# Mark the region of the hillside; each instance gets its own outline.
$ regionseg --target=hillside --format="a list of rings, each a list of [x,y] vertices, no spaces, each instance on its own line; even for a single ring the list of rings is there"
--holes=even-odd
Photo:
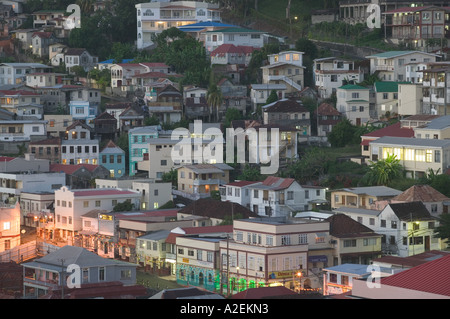
[[[222,16],[223,20],[234,24],[238,24],[247,27],[261,30],[281,36],[292,36],[294,39],[300,36],[305,36],[311,19],[311,11],[319,9],[338,7],[338,0],[280,0],[276,1],[270,0],[247,0],[237,1],[232,5],[227,5],[227,1],[220,1],[223,9]],[[291,22],[286,17],[286,13],[290,2],[290,10]]]

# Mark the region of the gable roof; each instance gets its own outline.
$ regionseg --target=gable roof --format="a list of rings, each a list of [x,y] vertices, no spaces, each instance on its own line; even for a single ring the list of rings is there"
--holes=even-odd
[[[342,114],[335,108],[330,104],[325,102],[324,102],[320,104],[316,110],[315,113],[323,116],[341,116]]]
[[[82,169],[88,170],[91,173],[99,167],[101,166],[92,164],[87,164],[81,163],[83,164],[77,164],[73,165],[67,164],[50,164],[49,170],[52,172],[63,172],[69,175],[72,175],[79,170]]]
[[[257,48],[249,46],[239,46],[241,45],[236,46],[233,44],[222,44],[214,50],[212,51],[210,55],[213,56],[223,56],[226,54],[236,53],[237,54],[250,54],[254,51],[258,49]]]
[[[429,185],[425,184],[423,185],[414,185],[406,190],[402,193],[391,199],[393,201],[402,201],[409,202],[420,201],[425,203],[428,202],[436,202],[449,201],[450,199],[446,196],[435,189]]]
[[[307,108],[300,103],[293,100],[287,99],[282,99],[263,106],[263,111],[266,112],[309,112]]]
[[[290,187],[295,180],[296,179],[290,178],[284,178],[272,176],[268,176],[262,183],[262,185],[274,187],[274,190],[280,190],[285,189]]]
[[[111,140],[109,140],[109,141],[105,146],[100,152],[101,153],[125,153],[125,151],[123,150],[118,146]]]
[[[234,216],[242,215],[242,218],[258,217],[258,215],[252,211],[245,207],[239,204],[230,202],[225,202],[209,198],[205,198],[194,201],[188,205],[179,210],[179,213],[185,214],[189,214],[213,218],[223,219],[227,216],[231,217],[233,212]]]
[[[65,55],[79,56],[80,55],[84,52],[87,51],[85,48],[67,48],[65,52]]]
[[[81,267],[86,267],[114,265],[122,265],[137,266],[136,264],[121,262],[123,261],[118,261],[101,257],[94,253],[87,250],[83,248],[74,246],[66,245],[55,251],[43,257],[38,259],[33,262],[27,263],[24,265],[43,265],[42,268],[45,268],[45,264],[46,265],[58,266],[61,270],[61,260],[64,260],[64,265],[66,266],[71,264],[75,264]]]
[[[344,214],[340,213],[330,216],[325,220],[330,222],[330,235],[340,238],[368,237],[375,236],[381,236],[373,231],[372,229],[356,221],[352,218]]]
[[[80,120],[75,120],[71,125],[66,128],[67,131],[69,131],[76,128],[78,126],[80,126],[90,131],[92,131],[92,128],[88,125],[82,121]]]
[[[448,255],[412,268],[390,276],[381,279],[379,284],[384,285],[397,287],[411,290],[415,290],[450,297],[450,278],[448,271],[450,268],[450,255]]]
[[[382,137],[386,136],[397,137],[406,137],[410,138],[414,137],[414,132],[413,128],[407,127],[402,127],[401,122],[396,123],[377,130],[365,134],[361,137]]]
[[[409,221],[428,220],[435,219],[431,215],[428,210],[423,203],[419,201],[414,202],[398,203],[391,203],[385,208],[390,207],[395,214],[400,220],[405,221]]]

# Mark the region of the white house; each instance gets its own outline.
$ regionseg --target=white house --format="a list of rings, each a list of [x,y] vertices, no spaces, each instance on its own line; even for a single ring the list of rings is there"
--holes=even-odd
[[[198,22],[209,21],[221,22],[219,4],[196,1],[152,1],[145,3],[135,4],[137,16],[137,48],[140,49],[153,45],[152,38],[163,31],[172,27],[178,27]]]
[[[370,117],[370,105],[369,101],[370,89],[359,85],[348,84],[343,86],[342,86],[337,89],[337,98],[336,107],[338,111],[355,125],[359,126],[364,124],[369,121]]]
[[[268,55],[269,64],[261,67],[262,71],[262,84],[276,84],[280,83],[285,84],[287,88],[286,93],[296,92],[301,91],[304,85],[304,71],[305,67],[303,65],[303,52],[295,51],[284,51],[274,54]]]
[[[263,31],[249,29],[240,27],[230,27],[223,29],[205,32],[205,46],[206,50],[210,53],[219,47],[224,44],[232,44],[236,46],[250,46],[256,48],[261,48],[265,45],[263,34],[267,33]]]
[[[265,104],[272,91],[275,90],[278,96],[278,99],[284,99],[287,88],[286,84],[251,84],[250,96],[252,104],[253,110],[256,110],[257,105]]]
[[[314,206],[326,203],[325,192],[325,188],[321,188],[301,185],[293,179],[289,178],[268,177],[262,182],[257,182],[241,181],[227,184],[221,189],[222,201],[232,201],[248,208],[259,215],[275,217],[284,216],[291,216],[296,212],[310,209]]]
[[[65,173],[35,172],[29,170],[25,171],[18,170],[17,172],[0,173],[0,200],[4,203],[6,201],[13,204],[20,196],[21,192],[35,192],[39,191],[46,192],[52,192],[57,189],[66,184],[66,178]]]
[[[61,142],[61,158],[62,164],[92,164],[97,165],[99,162],[99,140],[91,139],[91,130],[89,126],[77,120],[75,123],[67,127],[67,139],[63,139]]]
[[[422,63],[436,62],[438,55],[430,53],[418,51],[389,51],[365,57],[370,60],[370,74],[377,72],[380,79],[384,81],[406,81],[406,66],[410,63],[424,62]]]
[[[91,55],[86,49],[82,48],[67,48],[64,53],[64,59],[66,70],[71,71],[72,67],[77,66],[81,66],[86,71],[93,69],[97,65],[98,61],[98,57]]]
[[[358,83],[362,82],[364,78],[364,73],[359,66],[356,70],[354,61],[345,60],[332,57],[314,59],[313,74],[319,97],[322,98],[329,98],[334,93],[336,93],[337,88],[343,85],[344,80],[349,82]]]
[[[78,231],[82,230],[82,216],[92,210],[103,210],[110,211],[119,203],[130,201],[136,208],[140,205],[139,200],[141,196],[139,192],[131,190],[115,189],[79,189],[71,190],[65,186],[55,191],[55,236],[61,238],[71,240]]]
[[[41,72],[46,72],[53,68],[52,67],[39,63],[0,63],[0,85],[15,84],[20,84],[26,82],[26,75],[30,73]]]
[[[378,216],[375,226],[370,226],[374,231],[383,235],[382,242],[382,249],[386,252],[399,255],[401,257],[406,257],[422,253],[431,250],[440,250],[445,249],[445,245],[442,240],[434,236],[434,228],[439,225],[439,220],[431,215],[425,205],[421,202],[408,202],[404,203],[393,203],[389,204],[382,210]]]

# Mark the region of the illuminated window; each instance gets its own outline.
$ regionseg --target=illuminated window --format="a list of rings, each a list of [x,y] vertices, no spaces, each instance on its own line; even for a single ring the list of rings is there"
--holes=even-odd
[[[4,222],[3,225],[3,230],[10,230],[11,228],[11,222],[7,221],[9,222]]]
[[[158,202],[154,202],[154,209],[160,208],[159,207],[159,203]]]
[[[413,161],[414,159],[414,149],[405,149],[404,152],[404,160],[409,161]]]
[[[426,155],[425,150],[415,150],[415,161],[420,162],[425,162],[425,159]]]
[[[432,150],[426,150],[426,162],[428,162],[428,163],[432,162]]]

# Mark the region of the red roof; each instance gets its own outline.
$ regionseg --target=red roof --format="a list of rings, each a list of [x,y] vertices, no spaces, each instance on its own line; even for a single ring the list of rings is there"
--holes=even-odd
[[[13,96],[16,95],[23,95],[36,96],[40,94],[38,94],[30,91],[22,90],[0,90],[0,94]]]
[[[88,171],[93,172],[100,165],[86,164],[67,165],[63,164],[50,164],[50,171],[53,172],[63,172],[70,175],[76,172],[78,169],[83,168],[87,169]]]
[[[411,128],[401,127],[401,121],[396,123],[363,135],[363,137],[382,137],[386,136],[395,137],[414,137],[414,130]]]
[[[271,176],[269,177],[268,177],[263,181],[263,185],[270,186],[277,186],[276,190],[288,188],[295,180],[292,178],[283,178]]]
[[[128,190],[110,189],[94,189],[90,190],[74,190],[74,192],[73,193],[75,197],[80,196],[78,197],[95,196],[116,195],[126,195],[135,194],[137,193]]]
[[[242,187],[250,185],[257,183],[260,183],[257,181],[237,181],[230,183],[229,183],[225,185],[231,186]]]
[[[256,48],[249,46],[236,46],[232,44],[223,44],[221,45],[211,52],[211,56],[223,56],[227,54],[233,53],[246,55],[251,53],[256,50]]]
[[[450,266],[450,255],[448,255],[412,268],[390,276],[381,279],[380,281],[381,285],[393,286],[406,289],[413,290],[450,297],[450,278],[449,274]]]
[[[7,162],[11,161],[15,159],[15,157],[0,156],[0,162]]]

